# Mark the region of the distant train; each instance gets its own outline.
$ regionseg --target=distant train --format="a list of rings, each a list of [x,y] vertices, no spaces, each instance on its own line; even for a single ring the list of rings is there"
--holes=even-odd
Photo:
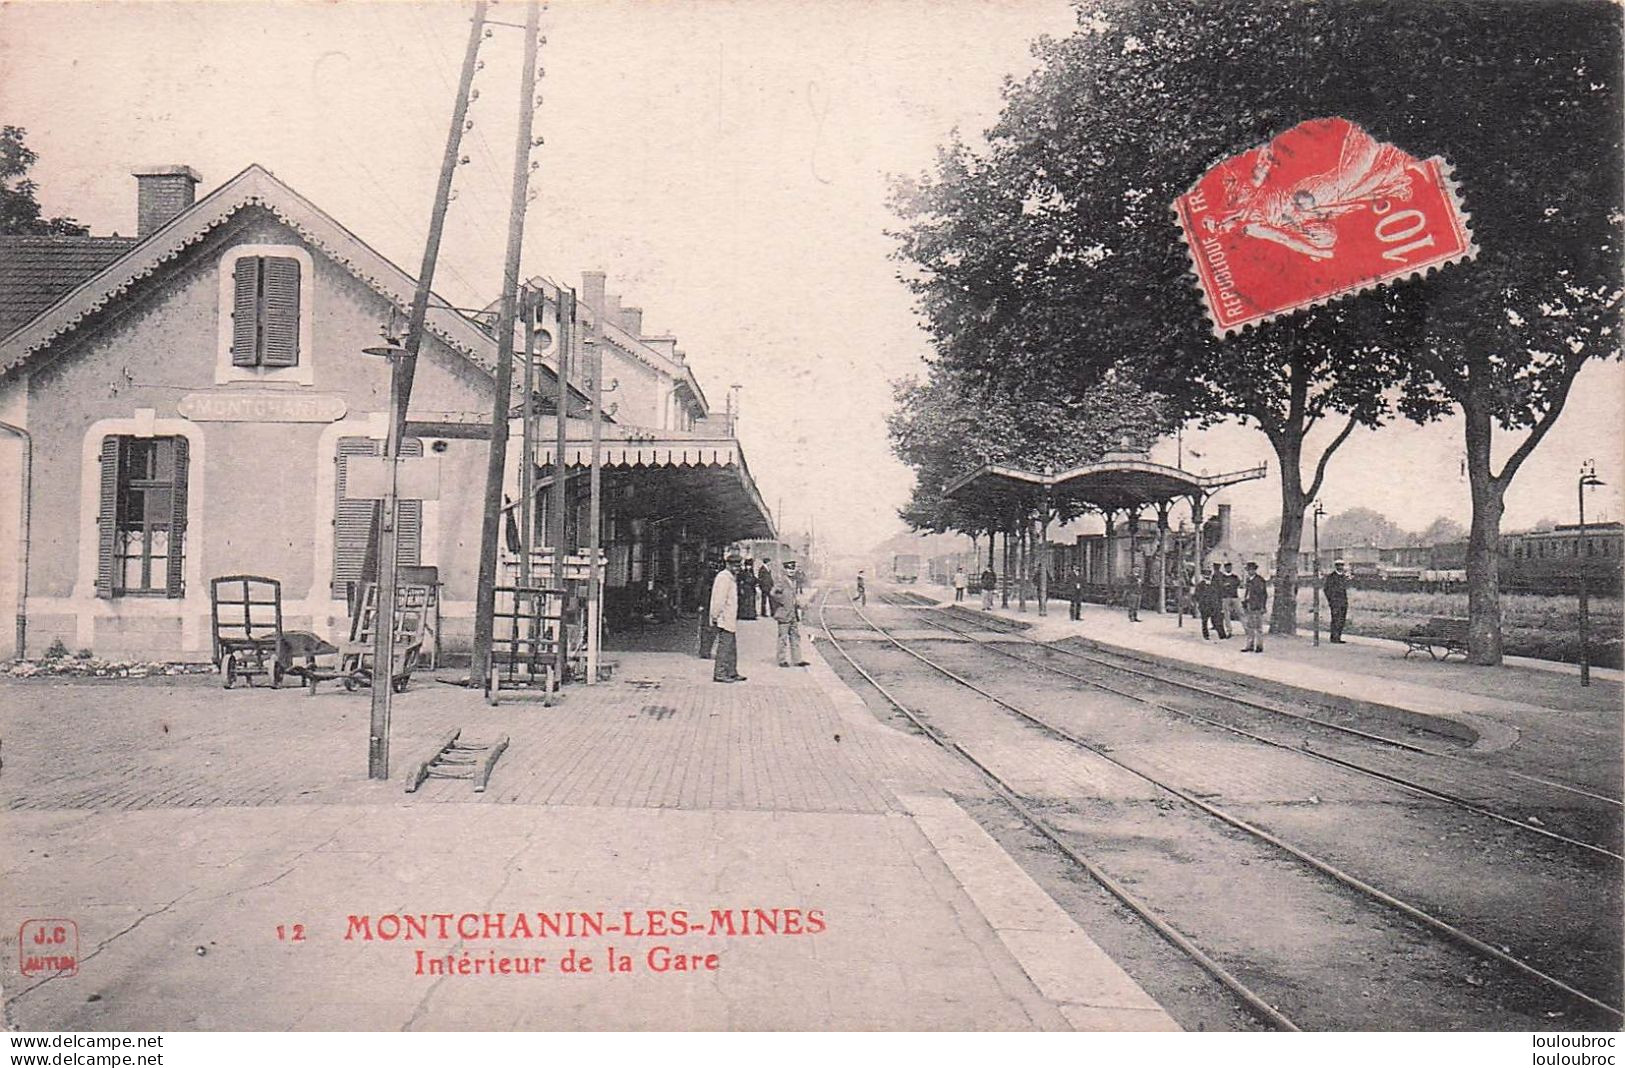
[[[1499,545],[1499,583],[1504,592],[1564,595],[1577,593],[1583,564],[1588,590],[1596,596],[1620,596],[1625,585],[1625,524],[1612,522],[1587,524],[1583,540],[1578,525],[1559,525],[1554,530],[1502,535]],[[1329,573],[1337,559],[1345,562],[1352,586],[1367,589],[1449,591],[1466,589],[1466,542],[1456,542],[1430,546],[1363,546],[1323,547],[1320,553],[1320,572]],[[1102,534],[1083,535],[1072,543],[1053,542],[1048,545],[1051,578],[1067,578],[1081,572],[1094,600],[1104,596],[1108,582],[1106,556],[1111,555],[1110,582],[1120,585],[1131,564],[1128,535],[1116,538],[1109,554]],[[928,573],[932,582],[947,585],[959,565],[974,576],[986,564],[970,553],[935,556],[928,561]],[[1195,559],[1191,533],[1168,532],[1166,546],[1169,567],[1175,570]],[[1208,559],[1235,563],[1258,562],[1267,572],[1273,570],[1274,553],[1238,553],[1221,546],[1208,549]],[[1135,556],[1147,561],[1156,546],[1141,532],[1132,538]],[[1306,578],[1314,573],[1314,554],[1306,550],[1299,555],[1298,574]],[[1001,554],[995,565],[1002,577],[1006,566]]]
[[[917,554],[897,554],[893,556],[892,567],[892,577],[895,582],[911,584],[917,582],[919,578],[921,557]]]

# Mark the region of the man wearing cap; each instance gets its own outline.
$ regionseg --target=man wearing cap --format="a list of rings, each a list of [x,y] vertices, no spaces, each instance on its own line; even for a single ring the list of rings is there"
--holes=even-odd
[[[801,611],[801,603],[796,561],[792,559],[784,561],[782,578],[773,585],[773,602],[772,615],[778,625],[778,641],[777,662],[780,667],[795,667],[808,666],[809,662],[802,659],[799,626]]]
[[[1330,642],[1340,644],[1344,643],[1342,635],[1348,613],[1348,587],[1345,561],[1337,560],[1334,564],[1334,571],[1325,577],[1323,585],[1325,595],[1330,609]]]
[[[772,596],[775,580],[772,569],[773,561],[765,557],[761,563],[756,575],[760,601],[760,611],[763,616],[769,615],[772,611]]]
[[[736,574],[740,568],[742,557],[738,551],[730,550],[726,555],[724,568],[713,579],[709,612],[711,625],[717,629],[713,676],[714,681],[732,683],[746,680],[737,672],[737,627],[739,611],[739,586]]]
[[[1243,588],[1243,605],[1245,632],[1247,640],[1244,652],[1263,652],[1263,619],[1268,599],[1268,587],[1256,563],[1248,562],[1245,566],[1246,578]]]

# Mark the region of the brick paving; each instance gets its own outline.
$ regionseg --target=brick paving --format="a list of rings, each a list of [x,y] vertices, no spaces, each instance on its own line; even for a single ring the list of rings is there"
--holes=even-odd
[[[927,740],[881,723],[820,659],[801,671],[772,666],[772,623],[744,624],[741,685],[710,683],[710,663],[653,643],[621,654],[614,682],[571,689],[556,707],[517,695],[492,709],[476,694],[421,678],[396,703],[390,782],[365,779],[368,700],[330,686],[313,699],[297,689],[222,689],[209,678],[110,683],[21,680],[0,683],[2,885],[0,955],[16,961],[15,931],[31,916],[69,917],[79,926],[79,973],[73,977],[1,975],[7,1027],[30,1029],[665,1029],[1066,1029],[1070,1026],[1144,1026],[1136,1007],[1055,982],[1049,935],[1035,943],[1016,920],[989,921],[963,883],[974,876],[1043,897],[983,833],[954,832],[955,861],[946,864],[910,806],[935,805],[940,825],[958,809],[942,792],[986,793],[976,778]],[[652,941],[619,934],[570,944],[603,960],[610,943],[640,958],[634,974],[479,979],[418,974],[413,954],[565,953],[560,941],[361,943],[345,938],[349,915],[597,910],[820,908],[829,926],[816,938],[687,937],[681,950],[719,955],[721,970],[674,977],[641,962]],[[483,796],[461,781],[435,781],[406,796],[402,777],[453,724],[475,741],[507,733],[512,742]],[[1071,966],[1094,976],[1115,970],[1109,960],[1079,957]],[[308,937],[296,945],[276,930],[303,923]],[[1056,945],[1082,945],[1074,927]]]
[[[299,688],[223,690],[212,676],[135,682],[0,680],[0,718],[5,760],[0,803],[11,809],[116,809],[354,803],[401,800],[401,778],[455,726],[472,742],[508,735],[511,741],[483,795],[461,782],[431,780],[410,801],[435,802],[834,812],[896,812],[894,788],[976,788],[976,780],[927,741],[881,725],[859,704],[839,707],[825,695],[832,677],[821,661],[809,669],[779,669],[772,664],[771,622],[744,623],[742,668],[753,677],[730,687],[709,681],[710,663],[679,652],[624,651],[614,680],[594,687],[571,686],[563,703],[549,707],[521,690],[493,709],[475,693],[419,675],[394,704],[390,783],[366,779],[367,696],[326,685],[312,698]]]

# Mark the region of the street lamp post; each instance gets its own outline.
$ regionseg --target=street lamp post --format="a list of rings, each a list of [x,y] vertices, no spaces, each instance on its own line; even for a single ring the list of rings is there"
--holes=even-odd
[[[1323,503],[1317,500],[1312,508],[1313,546],[1312,588],[1313,602],[1313,645],[1317,647],[1320,643],[1320,619],[1321,567],[1318,534],[1318,521],[1325,513]]]
[[[1577,484],[1579,531],[1576,552],[1579,586],[1580,678],[1582,686],[1590,686],[1589,629],[1589,612],[1587,578],[1587,536],[1584,504],[1586,488],[1603,486],[1603,482],[1596,477],[1594,460],[1587,459],[1582,466]]]

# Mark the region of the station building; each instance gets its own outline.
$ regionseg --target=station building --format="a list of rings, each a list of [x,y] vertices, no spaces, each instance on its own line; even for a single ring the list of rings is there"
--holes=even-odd
[[[211,652],[209,577],[244,572],[281,581],[285,626],[342,636],[349,621],[348,594],[366,567],[374,506],[345,492],[348,461],[381,451],[388,411],[389,363],[362,353],[409,311],[416,281],[265,169],[255,164],[197,200],[198,173],[178,165],[138,171],[136,237],[0,237],[0,603],[16,608],[16,628],[0,628],[0,655],[40,654],[54,641],[102,655],[206,660]],[[654,551],[699,557],[699,543],[772,531],[730,426],[717,427],[671,339],[641,339],[623,311],[604,348],[634,350],[627,359],[654,355],[642,380],[606,360],[606,374],[627,383],[619,412],[605,415],[604,538],[613,578],[630,587]],[[402,503],[400,562],[433,570],[440,588],[443,643],[453,650],[471,636],[487,451],[499,345],[488,327],[438,298],[431,300],[402,451],[438,458],[438,491]],[[563,391],[574,460],[590,461],[587,394],[571,385]],[[536,396],[544,441],[552,443],[560,388],[546,358],[537,362]],[[584,515],[585,480],[571,507]],[[651,467],[677,473],[650,480]]]

